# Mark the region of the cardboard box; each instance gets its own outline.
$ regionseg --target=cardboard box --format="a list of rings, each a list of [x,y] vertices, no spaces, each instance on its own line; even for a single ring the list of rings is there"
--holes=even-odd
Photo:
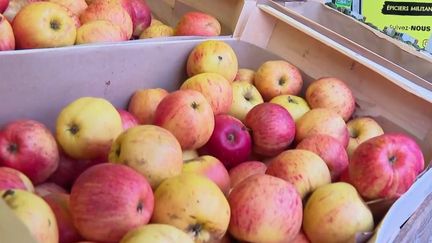
[[[393,70],[399,74],[421,86],[430,89],[432,80],[432,70],[430,67],[432,64],[432,55],[424,51],[418,51],[413,47],[389,36],[355,19],[325,5],[322,0],[288,1],[279,0],[273,1],[274,5],[278,5],[279,10],[288,16],[300,22],[334,40],[338,43],[345,46],[359,54],[385,67]]]
[[[26,50],[15,53],[5,52],[0,58],[0,126],[10,121],[21,118],[35,119],[42,122],[52,130],[58,113],[65,105],[81,96],[93,96],[104,97],[119,107],[125,107],[134,91],[139,88],[161,87],[170,90],[176,89],[186,77],[185,66],[188,54],[201,39],[192,40],[152,41],[136,41],[88,46],[80,46],[40,50]],[[299,22],[288,17],[278,10],[267,5],[259,5],[253,8],[243,29],[235,38],[217,38],[230,44],[237,54],[240,67],[256,69],[265,61],[283,58],[301,68],[305,83],[305,87],[312,81],[323,76],[334,76],[345,80],[353,91],[358,105],[355,116],[369,115],[373,117],[388,131],[401,131],[410,134],[420,145],[428,162],[432,157],[432,92],[413,83],[389,69],[382,67]],[[389,201],[369,202],[377,222],[381,222],[379,229],[374,236],[377,242],[391,242],[403,224],[432,190],[432,173],[429,169],[404,196],[394,203]],[[28,237],[28,231],[13,224],[20,224],[4,204],[0,201],[0,235],[9,242],[25,242],[20,237]],[[370,237],[373,233],[358,234],[357,242],[362,242]]]

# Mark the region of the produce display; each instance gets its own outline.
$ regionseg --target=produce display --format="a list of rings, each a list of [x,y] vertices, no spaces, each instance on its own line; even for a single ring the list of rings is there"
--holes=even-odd
[[[50,48],[95,43],[120,42],[135,39],[143,39],[174,36],[219,36],[221,32],[221,26],[218,20],[209,14],[196,11],[188,12],[182,15],[175,26],[170,26],[155,18],[145,0],[0,0],[0,51],[20,49]]]
[[[89,96],[77,97],[62,108],[56,116],[55,129],[51,131],[41,122],[24,118],[3,124],[0,129],[0,196],[39,243],[108,242],[116,243],[157,242],[344,242],[354,239],[357,233],[373,231],[378,222],[374,222],[373,213],[366,202],[379,199],[396,199],[406,192],[425,167],[423,154],[416,142],[409,134],[384,130],[373,117],[356,116],[355,96],[345,81],[335,77],[318,78],[310,83],[304,81],[300,71],[296,66],[283,60],[266,61],[255,70],[241,66],[233,49],[225,41],[207,40],[197,44],[188,56],[184,56],[186,79],[174,90],[159,88],[145,88],[134,90],[126,107],[117,107],[107,98]],[[88,4],[113,4],[95,0]],[[100,19],[97,13],[90,18]]]

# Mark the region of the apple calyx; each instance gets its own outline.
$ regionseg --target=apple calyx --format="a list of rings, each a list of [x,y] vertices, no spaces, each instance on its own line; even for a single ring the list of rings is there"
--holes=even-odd
[[[282,86],[286,83],[286,81],[285,77],[281,77],[278,82],[279,85]]]
[[[289,96],[288,97],[288,103],[298,104],[298,102],[291,98],[293,97]]]
[[[68,131],[73,135],[77,134],[79,132],[79,128],[78,125],[74,124],[73,124],[69,127]]]
[[[15,193],[15,191],[11,189],[9,189],[5,191],[2,196],[3,199],[6,199],[6,197],[11,196],[13,196]]]
[[[16,154],[18,151],[18,145],[16,143],[13,143],[9,144],[7,148],[8,152],[10,152],[12,154]]]
[[[211,238],[210,234],[206,231],[203,230],[203,225],[198,223],[195,224],[191,225],[190,225],[188,229],[189,235],[191,235],[193,239],[194,239],[198,242],[208,242]]]
[[[251,101],[253,97],[250,91],[249,90],[245,92],[243,96],[244,96],[244,97],[247,101]]]
[[[230,132],[227,136],[227,140],[232,143],[235,141],[235,135],[231,133]],[[244,130],[243,127],[242,130]]]
[[[55,30],[59,30],[60,29],[60,25],[59,21],[58,21],[54,19],[50,21],[50,25],[51,29]]]
[[[136,209],[139,214],[142,214],[144,207],[142,200],[141,202],[140,200],[137,206],[137,209]]]
[[[199,106],[194,100],[191,105],[191,107],[195,110],[197,110]]]
[[[349,131],[350,137],[356,139],[354,138],[358,138],[359,134],[357,130],[353,129]]]
[[[390,157],[389,155],[388,161],[389,159],[389,163],[393,165],[394,164],[396,163],[397,159],[395,155],[391,155]]]
[[[219,62],[223,60],[222,56],[218,56],[218,58]],[[211,24],[210,23],[210,25],[211,25]]]

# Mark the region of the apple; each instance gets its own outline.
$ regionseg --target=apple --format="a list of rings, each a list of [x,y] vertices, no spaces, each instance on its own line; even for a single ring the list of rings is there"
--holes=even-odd
[[[133,36],[135,37],[139,37],[142,32],[150,26],[151,22],[151,10],[147,4],[145,0],[123,0],[122,2],[122,6],[127,10],[131,18],[133,25]]]
[[[259,67],[254,76],[254,84],[257,88],[263,97],[265,101],[269,101],[273,98],[279,95],[295,95],[299,94],[303,85],[303,80],[300,72],[298,68],[291,64],[285,61],[281,60],[273,60],[265,62]]]
[[[231,209],[231,218],[229,226],[229,231],[232,236],[238,240],[249,242],[291,242],[296,236],[300,230],[302,221],[302,203],[299,195],[295,188],[289,183],[281,179],[268,175],[263,175],[259,174],[248,177],[234,188],[231,192],[228,198]]]
[[[407,135],[402,133],[388,133],[370,139],[360,144],[354,152],[349,164],[349,178],[362,197],[372,200],[384,198],[389,199],[397,198],[407,191],[414,182],[417,176],[424,168],[424,159],[423,154],[416,141]]]
[[[195,150],[183,150],[182,153],[182,157],[183,161],[189,160],[192,159],[199,157],[199,155],[197,151]]]
[[[329,184],[320,187],[312,193],[306,204],[304,209],[303,230],[311,242],[320,242],[324,243],[331,242],[347,242],[360,232],[371,232],[374,227],[374,223],[372,214],[370,210],[358,194],[354,187],[349,184],[341,182]]]
[[[165,25],[163,22],[153,17],[152,18],[149,28],[150,27],[156,25]]]
[[[157,107],[161,100],[167,96],[170,93],[164,89],[160,88],[154,88],[152,89],[142,89],[135,91],[133,95],[130,100],[128,107],[128,111],[132,114],[138,119],[139,123],[143,125],[146,124],[153,124],[154,119],[154,115]]]
[[[247,161],[242,163],[229,170],[229,174],[231,183],[231,188],[234,188],[244,180],[250,176],[258,174],[265,174],[267,167],[263,162],[257,161]]]
[[[248,112],[255,106],[264,102],[262,97],[258,90],[250,83],[246,81],[236,81],[231,84],[232,87],[233,97],[232,103],[229,112],[230,115],[238,119],[243,122]]]
[[[6,18],[1,14],[0,15],[0,51],[14,50],[15,48],[15,39],[12,27]],[[0,0],[1,3],[2,0]]]
[[[238,70],[238,62],[237,57],[234,51],[231,46],[224,42],[219,40],[206,40],[194,47],[194,48],[190,53],[187,62],[187,73],[189,77],[195,76],[196,74],[209,72],[212,73],[217,73],[223,75],[230,83],[234,80]]]
[[[353,94],[349,87],[342,80],[335,78],[322,78],[313,82],[307,87],[305,96],[307,101],[311,108],[325,108],[332,109],[346,121],[351,117],[355,109],[355,99]]]
[[[17,189],[28,190],[26,191],[34,192],[34,187],[32,183],[28,177],[26,175],[15,169],[7,167],[0,167],[0,190]]]
[[[16,120],[8,123],[4,126],[0,132],[0,166],[6,166],[18,170],[24,174],[36,185],[46,180],[58,167],[59,155],[58,148],[54,137],[45,125],[35,120]]]
[[[8,8],[9,4],[9,0],[0,0],[0,14],[1,14]]]
[[[205,13],[193,11],[194,12],[188,12],[181,17],[176,27],[175,31],[175,35],[180,36],[219,36],[221,32],[221,26],[217,19],[210,15]]]
[[[162,127],[170,131],[177,139],[180,143],[182,149],[185,150],[196,149],[201,147],[208,141],[212,134],[214,127],[214,115],[211,106],[205,98],[200,92],[193,90],[178,90],[169,94],[161,101],[157,107],[154,118],[154,124]]]
[[[135,228],[148,223],[153,211],[154,199],[151,187],[145,178],[137,172],[127,166],[109,163],[104,163],[92,167],[83,172],[78,178],[72,188],[70,196],[70,210],[73,222],[81,236],[88,240],[104,242],[118,242],[126,233]]]
[[[138,122],[137,118],[126,110],[118,108],[117,109],[118,113],[119,112],[122,122],[122,126],[124,131],[130,128],[134,127],[138,125]]]
[[[216,183],[225,195],[228,195],[230,188],[230,178],[227,170],[220,160],[212,156],[206,155],[205,156],[201,156],[197,158],[185,161],[183,165],[182,173],[193,173],[201,175],[206,177]]]
[[[345,149],[347,147],[349,139],[349,135],[347,127],[342,117],[332,110],[324,108],[316,108],[312,109],[303,115],[296,123],[296,142],[298,143],[302,141],[306,137],[318,134],[324,134],[329,135],[337,139],[342,145]]]
[[[266,156],[275,156],[288,148],[294,139],[295,135],[295,122],[287,110],[281,106],[276,104],[266,102],[256,106],[249,111],[245,119],[245,125],[252,130],[253,146],[254,144],[253,150],[257,153]]]
[[[41,2],[34,2],[27,5],[20,10],[15,17],[12,23],[12,27],[14,31],[16,43],[16,47],[20,49],[43,48],[69,46],[74,45],[76,37],[76,28],[74,20],[69,15],[67,9],[57,4],[50,2],[43,1]]]
[[[113,42],[118,42],[128,40],[126,35],[119,26],[114,24],[109,21],[105,20],[95,20],[86,23],[81,26],[77,29],[77,33],[76,44],[102,43]]]
[[[25,6],[32,2],[38,1],[36,0],[8,0],[9,3],[7,7],[4,11],[3,14],[10,23],[12,23],[13,20],[18,12]],[[1,0],[3,1],[5,0]],[[0,12],[1,14],[1,10]]]
[[[52,2],[60,5],[70,10],[74,15],[79,16],[82,12],[86,11],[85,10],[88,6],[85,0],[49,0],[47,1]]]
[[[231,168],[242,162],[246,161],[250,156],[252,148],[252,140],[248,130],[241,121],[229,115],[223,114],[215,115],[215,126],[212,135],[206,144],[198,150],[200,154],[205,155],[203,154],[211,155],[219,159],[227,169]]]
[[[250,69],[243,68],[239,68],[236,76],[234,80],[235,81],[247,81],[249,83],[253,84],[254,80],[255,71]]]
[[[164,180],[154,193],[155,201],[155,206],[152,218],[152,223],[167,224],[174,226],[182,230],[192,237],[196,243],[214,242],[221,239],[225,234],[229,225],[230,215],[230,206],[225,196],[218,186],[211,180],[203,176],[192,173],[187,173]]]
[[[156,25],[152,25],[144,30],[141,34],[140,33],[139,39],[144,39],[153,38],[166,37],[173,36],[174,34],[174,30],[172,27],[162,24],[158,24]]]
[[[211,105],[214,115],[223,114],[227,113],[230,109],[232,102],[233,98],[233,94],[232,90],[231,83],[225,79],[222,75],[215,73],[200,73],[188,79],[181,85],[180,90],[190,89],[195,90],[203,94],[203,95]]]
[[[310,108],[306,101],[301,97],[293,95],[280,95],[275,97],[269,101],[271,103],[278,104],[284,107],[290,114],[293,118],[295,122],[306,113],[310,110]]]
[[[179,143],[174,136],[167,129],[152,125],[141,125],[129,129],[120,135],[113,144],[110,151],[109,158],[109,162],[124,164],[134,169],[146,178],[153,189],[155,189],[165,179],[178,175],[182,172],[182,167],[183,163],[182,156],[182,151]]]
[[[186,233],[175,227],[167,224],[146,224],[148,225],[141,226],[127,233],[122,239],[119,243],[140,243],[144,242],[159,243],[178,242],[185,243],[194,243],[193,238],[186,234]]]
[[[296,238],[291,242],[294,243],[310,243],[309,239],[307,237],[303,231],[304,230],[299,230],[301,231],[297,234]]]
[[[340,178],[339,179],[340,182],[345,182],[351,184],[352,184],[352,183],[349,178],[349,168],[346,168],[341,174]]]
[[[65,193],[53,193],[42,197],[52,210],[55,216],[58,227],[59,233],[59,242],[64,243],[73,243],[78,241],[82,239],[77,230],[73,224],[72,217],[70,212],[69,201],[70,195]]]
[[[63,188],[56,184],[51,182],[47,182],[40,184],[35,187],[35,194],[36,194],[41,197],[54,193],[67,193],[67,191]]]
[[[323,185],[331,183],[331,178],[329,170],[324,161],[316,154],[307,150],[294,149],[282,152],[282,153],[270,160],[266,173],[267,174],[283,179],[292,184],[298,191],[302,199],[306,198],[307,196],[317,188]]]
[[[308,150],[320,156],[324,161],[328,167],[330,171],[331,177],[333,182],[338,181],[343,171],[347,169],[349,161],[347,153],[345,149],[340,142],[331,136],[323,134],[317,134],[305,138],[297,145],[296,149],[301,149]]]
[[[57,140],[66,154],[72,158],[77,159],[93,159],[106,158],[113,142],[123,130],[121,118],[115,107],[106,99],[94,97],[81,97],[66,105],[61,111],[56,120],[56,134]]]
[[[1,190],[0,193],[1,197],[4,201],[14,213],[19,220],[25,225],[29,232],[37,243],[59,243],[59,236],[57,222],[54,214],[50,207],[42,198],[31,192],[19,189],[9,189],[7,190]]]
[[[347,122],[347,127],[349,132],[349,136],[350,136],[348,145],[347,150],[349,157],[351,157],[355,150],[360,144],[369,139],[384,134],[384,131],[380,125],[373,118],[367,117],[358,117]]]
[[[130,39],[132,35],[133,31],[133,23],[131,17],[127,11],[120,2],[116,1],[110,1],[98,0],[100,1],[95,1],[91,3],[88,7],[80,16],[80,20],[82,24],[85,24],[92,21],[99,20],[104,20],[109,21],[114,24],[120,27],[125,35],[126,35],[126,39]]]

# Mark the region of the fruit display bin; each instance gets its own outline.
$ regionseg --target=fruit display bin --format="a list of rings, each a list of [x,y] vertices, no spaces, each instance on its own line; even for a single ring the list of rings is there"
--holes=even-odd
[[[53,131],[57,116],[62,108],[73,100],[83,96],[103,97],[118,107],[125,107],[134,91],[140,88],[151,88],[160,87],[171,91],[177,89],[186,78],[186,61],[189,53],[202,39],[179,39],[162,42],[157,40],[135,41],[121,43],[79,46],[54,49],[26,50],[15,53],[5,52],[0,57],[0,126],[15,119],[26,118],[41,121]],[[432,92],[411,82],[395,72],[379,65],[330,39],[316,31],[289,17],[268,5],[260,5],[252,9],[244,28],[232,37],[223,37],[217,38],[230,44],[238,56],[239,66],[243,68],[257,69],[266,60],[285,59],[300,68],[306,85],[323,76],[333,76],[345,80],[354,93],[357,105],[355,116],[371,116],[381,124],[385,131],[403,132],[413,137],[421,147],[426,161],[432,160]],[[372,210],[378,226],[375,232],[359,232],[356,242],[364,242],[370,238],[376,242],[392,242],[403,225],[432,191],[432,171],[427,169],[409,190],[396,201],[373,201],[368,203]],[[32,242],[24,227],[13,215],[9,208],[0,199],[0,233],[2,242]]]
[[[376,62],[384,66],[394,70],[414,82],[427,88],[431,88],[432,76],[431,66],[432,64],[432,55],[424,51],[418,50],[414,47],[395,39],[372,27],[325,5],[322,1],[310,0],[298,2],[294,1],[272,0],[274,6],[287,15],[306,25],[335,40],[339,43]]]

